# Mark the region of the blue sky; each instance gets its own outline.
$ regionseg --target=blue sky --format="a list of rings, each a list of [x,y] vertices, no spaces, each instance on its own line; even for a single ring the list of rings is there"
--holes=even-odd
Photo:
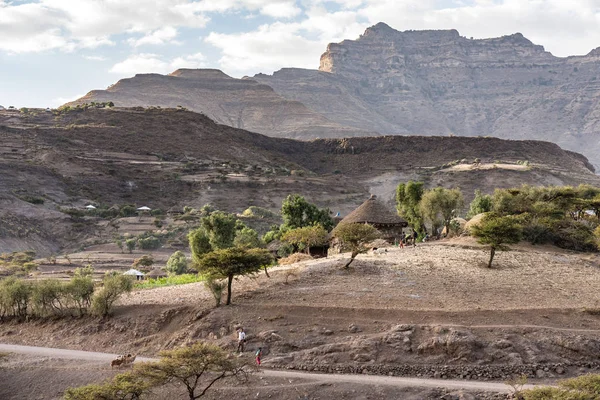
[[[0,105],[39,107],[56,106],[85,94],[91,89],[103,89],[122,78],[149,72],[168,73],[178,68],[217,68],[234,77],[272,72],[283,67],[318,68],[319,57],[328,43],[357,38],[369,26],[382,21],[399,30],[418,29],[458,29],[463,36],[479,38],[493,37],[520,32],[535,43],[540,44],[557,56],[582,55],[600,46],[600,0],[152,0],[44,0],[32,1],[0,0]]]

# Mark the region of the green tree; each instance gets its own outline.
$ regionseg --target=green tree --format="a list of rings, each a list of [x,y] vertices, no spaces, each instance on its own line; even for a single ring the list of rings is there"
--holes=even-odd
[[[202,227],[197,229],[189,232],[188,237],[189,245],[192,256],[192,260],[196,263],[198,263],[203,255],[212,251],[212,247],[210,243],[210,240],[206,232]]]
[[[351,259],[344,265],[344,269],[348,268],[358,254],[365,252],[368,250],[367,244],[380,237],[379,231],[371,225],[367,224],[343,223],[345,224],[338,224],[332,232],[332,236],[336,238],[340,243],[342,250],[347,250],[351,252]]]
[[[130,254],[132,253],[136,246],[136,240],[132,238],[133,239],[127,239],[125,242],[127,248]]]
[[[260,268],[272,262],[272,256],[266,249],[247,249],[236,247],[231,248],[215,250],[200,257],[196,267],[200,273],[209,275],[216,278],[227,279],[227,298],[226,305],[231,304],[232,287],[233,277],[251,274],[258,272]]]
[[[159,362],[143,363],[136,367],[135,373],[151,382],[152,387],[168,383],[175,382],[185,387],[190,400],[195,400],[205,395],[213,385],[219,381],[230,378],[235,378],[241,381],[246,381],[250,371],[246,368],[247,362],[242,358],[232,357],[221,348],[213,344],[197,343],[191,346],[159,352],[160,358]]]
[[[295,229],[319,224],[328,231],[332,229],[334,224],[329,209],[320,209],[315,205],[307,201],[304,197],[297,194],[291,194],[282,202],[281,214],[284,222],[284,226],[288,229]]]
[[[44,279],[35,282],[32,286],[31,297],[31,302],[36,314],[40,316],[48,316],[52,314],[62,314],[65,310],[67,305],[65,300],[65,285],[60,281],[56,279]]]
[[[246,226],[241,227],[243,228],[237,230],[234,241],[233,245],[238,247],[253,248],[257,248],[262,246],[262,243],[259,237],[257,232],[253,229]]]
[[[410,182],[399,184],[396,190],[396,205],[398,214],[406,220],[412,228],[414,228],[420,235],[424,235],[425,228],[419,205],[424,192],[424,186],[423,182],[408,181]]]
[[[479,244],[490,245],[490,258],[488,264],[488,268],[492,268],[492,263],[497,250],[503,251],[508,250],[507,244],[512,244],[517,243],[521,240],[522,234],[522,228],[517,219],[511,216],[500,216],[490,213],[483,218],[479,224],[475,225],[471,228],[471,234],[478,239]]]
[[[233,246],[236,233],[236,224],[237,220],[235,215],[219,211],[216,211],[201,219],[201,225],[205,232],[211,246],[213,250],[229,248]]]
[[[114,241],[118,248],[119,248],[121,252],[122,254],[124,249],[123,242],[123,241],[119,239],[115,239]]]
[[[188,266],[188,261],[186,255],[181,251],[175,251],[169,258],[166,265],[166,270],[172,274],[179,275],[187,272]]]
[[[450,222],[457,216],[464,205],[464,200],[462,194],[459,189],[447,189],[439,187],[425,191],[419,204],[419,207],[424,218],[430,222],[432,226],[432,233],[436,232],[439,227],[446,227],[446,232],[450,232]]]
[[[283,234],[282,241],[289,243],[295,246],[300,250],[305,250],[306,254],[310,254],[310,247],[321,246],[328,242],[328,232],[320,225],[314,225],[290,230]]]
[[[10,277],[0,281],[0,316],[8,315],[22,318],[26,317],[30,301],[32,288],[31,285],[20,279]]]
[[[94,284],[90,274],[90,276],[75,274],[65,287],[65,292],[68,297],[70,303],[76,307],[80,316],[84,314],[91,304],[91,300],[94,292]]]
[[[112,274],[107,274],[103,280],[103,287],[95,293],[92,299],[92,313],[97,316],[106,317],[111,313],[114,304],[122,294],[131,292],[133,285],[133,280],[128,276]]]
[[[469,219],[476,215],[483,213],[490,212],[492,209],[492,196],[482,194],[480,190],[475,190],[475,196],[471,203],[470,202],[469,210],[466,216],[468,220]]]

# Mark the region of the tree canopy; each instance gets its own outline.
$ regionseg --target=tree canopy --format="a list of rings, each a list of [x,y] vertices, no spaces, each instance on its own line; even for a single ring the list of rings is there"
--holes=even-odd
[[[320,209],[315,205],[307,201],[304,197],[297,194],[291,194],[282,203],[281,213],[284,223],[285,228],[289,229],[293,229],[320,224],[324,228],[329,232],[333,227],[333,221],[330,215],[329,209]]]
[[[175,275],[179,275],[183,274],[187,272],[188,265],[188,261],[185,255],[182,251],[175,251],[169,258],[166,265],[166,270],[170,273]]]
[[[325,245],[328,241],[328,232],[320,225],[314,225],[290,230],[283,234],[281,240],[294,245],[299,250],[304,250],[308,254],[310,254],[310,247]]]
[[[380,237],[380,233],[376,228],[369,224],[349,223],[343,223],[336,226],[332,232],[332,236],[339,240],[342,250],[347,250],[351,252],[351,259],[345,264],[344,269],[348,268],[357,255],[368,250],[366,246],[368,243]]]
[[[199,258],[196,267],[200,273],[221,279],[227,279],[227,298],[226,305],[231,304],[232,284],[234,277],[238,276],[251,274],[257,272],[264,266],[272,263],[272,256],[266,249],[248,249],[236,247],[216,250],[208,253]]]
[[[423,182],[408,181],[410,182],[399,184],[396,190],[396,205],[398,213],[402,217],[407,220],[410,226],[422,235],[425,230],[423,219],[419,205],[424,192],[424,186]]]
[[[471,228],[472,235],[477,238],[479,243],[490,246],[490,257],[487,268],[491,268],[496,250],[508,250],[507,244],[512,244],[517,243],[521,240],[522,234],[522,228],[515,217],[511,216],[500,216],[490,213],[483,218],[479,224],[475,225]]]
[[[464,205],[464,200],[460,189],[446,189],[441,187],[437,187],[426,191],[423,195],[420,202],[419,207],[424,218],[430,222],[432,226],[432,233],[436,232],[439,227],[445,227],[448,233],[450,229],[450,222],[457,216]]]

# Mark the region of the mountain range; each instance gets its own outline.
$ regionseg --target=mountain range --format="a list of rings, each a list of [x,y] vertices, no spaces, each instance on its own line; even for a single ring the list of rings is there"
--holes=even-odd
[[[118,106],[139,106],[184,107],[204,114],[220,123],[272,136],[301,139],[388,135],[492,136],[509,139],[534,139],[551,141],[566,149],[581,152],[595,165],[600,165],[600,47],[583,56],[556,57],[518,33],[498,38],[474,39],[463,37],[455,30],[417,31],[397,31],[382,22],[367,29],[358,39],[329,44],[321,58],[319,70],[284,68],[271,75],[261,74],[240,79],[230,77],[218,70],[178,70],[169,75],[143,74],[117,82],[106,90],[94,90],[71,104],[112,101]]]

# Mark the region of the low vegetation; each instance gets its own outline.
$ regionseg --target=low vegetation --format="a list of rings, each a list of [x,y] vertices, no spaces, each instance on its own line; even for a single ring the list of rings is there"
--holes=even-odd
[[[350,260],[344,265],[344,269],[347,269],[354,260],[357,255],[366,252],[368,249],[367,244],[380,237],[379,231],[371,225],[367,224],[347,224],[339,224],[332,232],[332,236],[338,240],[341,248],[343,250],[351,252]]]
[[[217,382],[227,380],[235,382],[245,382],[252,372],[244,358],[233,357],[221,348],[211,344],[197,343],[191,346],[161,352],[159,361],[139,364],[135,365],[132,371],[117,375],[110,380],[102,384],[94,384],[81,387],[68,389],[64,395],[64,400],[141,400],[147,398],[151,390],[172,383],[176,384],[170,390],[171,394],[177,390],[181,391],[180,396],[195,400],[204,396]]]
[[[527,390],[518,394],[519,398],[525,400],[596,400],[600,398],[600,375],[585,375],[580,377],[564,380],[558,383],[557,387],[546,387]]]
[[[134,287],[138,289],[150,289],[160,287],[181,285],[205,281],[206,278],[201,275],[197,274],[189,273],[185,273],[187,274],[173,275],[166,277],[162,277],[154,279],[149,279],[135,282]]]

